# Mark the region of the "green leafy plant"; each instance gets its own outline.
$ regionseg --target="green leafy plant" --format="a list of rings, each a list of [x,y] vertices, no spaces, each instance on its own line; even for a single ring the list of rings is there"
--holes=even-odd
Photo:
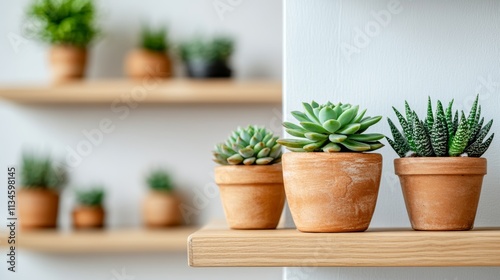
[[[484,125],[484,117],[481,119],[481,107],[478,103],[479,96],[478,94],[467,117],[463,111],[459,114],[458,109],[453,115],[453,99],[449,104],[445,111],[440,100],[437,103],[436,113],[434,115],[430,96],[428,99],[427,117],[422,121],[415,112],[410,108],[409,104],[405,100],[405,111],[406,119],[394,106],[393,109],[402,127],[402,133],[398,130],[390,118],[387,119],[394,139],[387,138],[388,142],[400,157],[409,157],[413,156],[424,157],[438,157],[457,156],[480,157],[489,147],[494,137],[494,133],[484,141],[490,130],[493,120]]]
[[[149,26],[144,25],[141,32],[141,47],[148,50],[159,52],[163,52],[167,51],[169,46],[167,40],[167,30],[164,26],[157,29],[155,29]]]
[[[22,157],[20,177],[20,182],[22,187],[31,189],[36,188],[48,189],[51,188],[56,189],[62,186],[66,181],[66,171],[63,167],[57,166],[50,157],[37,156],[31,153],[24,153]]]
[[[359,106],[339,103],[335,105],[330,102],[321,105],[313,101],[310,103],[303,103],[304,112],[296,111],[291,112],[294,117],[299,121],[300,125],[289,122],[282,123],[288,134],[297,137],[297,139],[281,139],[277,141],[291,151],[298,152],[363,152],[376,150],[384,146],[380,141],[385,136],[378,133],[364,133],[369,127],[380,121],[381,116],[371,117],[365,117],[366,109],[359,112]]]
[[[180,45],[180,52],[181,58],[185,61],[194,60],[213,61],[225,61],[229,58],[233,51],[234,47],[233,40],[229,38],[225,37],[217,37],[211,40],[204,40],[200,38],[196,38],[184,43]]]
[[[146,180],[149,187],[151,189],[155,191],[168,192],[172,192],[174,188],[169,172],[163,169],[158,169],[151,171],[148,175]]]
[[[95,8],[93,0],[35,0],[28,9],[26,13],[27,19],[30,23],[30,27],[26,30],[29,34],[38,38],[42,41],[52,44],[66,44],[81,47],[87,46],[100,32],[95,22]]]
[[[104,197],[105,197],[105,192],[103,188],[99,186],[88,190],[77,190],[76,193],[76,199],[78,204],[82,206],[94,207],[98,206],[102,206]]]
[[[277,143],[278,137],[265,128],[251,125],[246,128],[237,128],[224,143],[217,144],[214,151],[213,150],[214,161],[222,165],[255,165],[264,165],[277,163],[281,161],[281,145]]]

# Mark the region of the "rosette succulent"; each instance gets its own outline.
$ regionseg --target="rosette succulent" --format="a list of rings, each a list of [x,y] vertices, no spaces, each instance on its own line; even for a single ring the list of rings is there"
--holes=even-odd
[[[394,139],[387,138],[388,142],[400,157],[410,157],[414,156],[423,157],[452,157],[457,156],[480,157],[489,147],[494,137],[494,133],[485,140],[493,123],[492,119],[483,126],[485,117],[481,118],[481,107],[478,103],[479,96],[478,94],[467,117],[463,111],[459,114],[458,110],[453,113],[453,99],[449,104],[445,111],[441,102],[437,100],[437,108],[434,115],[430,96],[428,99],[427,117],[422,121],[415,112],[410,107],[407,101],[405,104],[405,111],[406,119],[394,106],[393,109],[402,127],[402,132],[398,130],[390,118],[387,119]]]
[[[174,188],[174,184],[173,183],[170,175],[168,171],[163,169],[158,169],[151,171],[148,175],[146,179],[149,188],[155,191],[170,192],[172,192]]]
[[[299,121],[299,125],[289,122],[282,123],[288,134],[297,137],[296,139],[281,139],[277,141],[290,150],[296,152],[363,152],[376,150],[384,146],[379,140],[385,137],[383,134],[375,133],[364,133],[369,127],[379,122],[382,116],[370,117],[365,117],[366,109],[359,111],[359,106],[355,105],[338,103],[336,105],[330,102],[321,105],[313,101],[310,103],[303,103],[304,112],[296,111],[291,112],[294,117]]]
[[[281,161],[281,145],[277,143],[278,137],[265,128],[251,125],[246,128],[239,128],[230,135],[226,142],[216,145],[214,152],[213,150],[214,161],[222,165],[254,165],[252,164],[260,165],[273,164]]]

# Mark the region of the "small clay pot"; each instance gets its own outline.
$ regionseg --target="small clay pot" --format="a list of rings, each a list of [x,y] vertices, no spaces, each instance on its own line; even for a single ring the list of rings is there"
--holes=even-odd
[[[73,223],[74,228],[78,229],[99,228],[103,228],[104,224],[105,214],[103,207],[99,206],[79,206],[74,209],[72,213]]]
[[[282,168],[281,164],[274,164],[272,165],[255,165],[247,166],[243,165],[233,166],[219,166],[215,168],[215,180],[219,187],[222,202],[227,222],[230,228],[235,229],[275,229],[279,222],[283,208],[285,199],[285,194],[283,185]]]
[[[59,195],[56,191],[44,188],[22,188],[17,192],[18,212],[18,216],[21,229],[51,228],[55,228],[57,224],[58,211],[59,205]]]
[[[303,232],[355,232],[364,231],[369,227],[377,201],[382,169],[382,158],[381,154],[365,153],[304,153],[290,152],[283,155],[283,174],[286,194],[290,210],[297,229]]]
[[[125,72],[127,76],[134,79],[153,78],[166,78],[172,76],[172,70],[171,61],[169,57],[166,53],[162,52],[152,51],[144,49],[137,49],[130,52],[127,56],[125,62]]]
[[[145,198],[143,202],[143,221],[146,227],[164,227],[180,225],[182,222],[182,215],[180,211],[180,201],[176,194],[157,191],[151,191]]]
[[[55,45],[51,47],[50,54],[50,64],[51,64],[53,80],[56,82],[62,82],[76,79],[80,79],[84,77],[87,63],[87,52],[86,48],[84,48],[68,45]]]
[[[424,157],[420,158],[402,158],[394,160],[395,172],[399,177],[409,218],[413,229],[418,230],[470,230],[473,226],[479,201],[483,178],[487,170],[487,161],[483,158],[451,157]]]

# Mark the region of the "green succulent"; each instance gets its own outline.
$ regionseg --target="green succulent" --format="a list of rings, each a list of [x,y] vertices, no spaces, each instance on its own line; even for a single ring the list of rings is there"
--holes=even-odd
[[[163,169],[157,169],[152,171],[148,174],[148,175],[146,179],[149,188],[156,191],[169,192],[173,191],[174,187],[169,172]]]
[[[233,131],[225,143],[217,144],[213,153],[214,161],[222,165],[264,165],[277,163],[281,161],[281,145],[277,143],[278,137],[265,128],[251,125],[246,128],[237,128],[237,130]]]
[[[100,206],[103,204],[103,200],[105,195],[105,191],[102,187],[98,186],[88,190],[76,190],[76,199],[78,204],[82,206],[86,206],[93,207]]]
[[[204,40],[200,38],[195,38],[190,41],[184,43],[180,45],[180,53],[181,57],[184,61],[195,60],[197,59],[205,61],[225,61],[229,58],[233,51],[234,47],[233,40],[229,38],[225,37],[217,37],[211,40]]]
[[[375,133],[363,133],[371,126],[380,121],[381,116],[371,117],[365,117],[366,109],[359,112],[359,106],[355,105],[338,103],[336,106],[330,102],[321,105],[313,101],[310,103],[303,103],[304,112],[297,111],[293,111],[292,115],[299,121],[300,125],[289,122],[282,123],[288,134],[297,137],[297,139],[281,139],[277,141],[291,151],[298,152],[363,152],[376,150],[384,146],[379,140],[385,137],[383,134]]]
[[[141,33],[141,47],[148,50],[159,52],[164,52],[168,50],[167,34],[167,30],[164,26],[155,30],[151,26],[143,25]]]
[[[20,180],[21,186],[24,188],[40,188],[47,189],[51,188],[56,189],[62,186],[66,181],[66,171],[63,167],[56,165],[50,157],[38,156],[31,153],[23,153],[21,165]]]
[[[483,126],[485,117],[481,118],[481,106],[478,105],[479,95],[477,95],[467,118],[463,111],[459,114],[458,109],[453,115],[453,99],[449,104],[445,111],[440,100],[437,103],[437,108],[434,115],[433,112],[431,98],[428,98],[427,116],[423,121],[419,119],[418,115],[410,108],[409,104],[405,100],[405,111],[406,119],[394,106],[393,109],[402,127],[402,133],[398,130],[390,118],[387,119],[394,139],[387,138],[388,142],[400,157],[408,157],[412,156],[425,157],[453,157],[458,156],[479,157],[486,152],[494,137],[494,134],[484,140],[488,134],[493,123],[493,119]]]
[[[38,38],[42,41],[52,44],[66,44],[81,47],[87,46],[100,32],[95,22],[95,8],[93,0],[34,0],[26,13],[27,21],[31,23],[26,30],[28,34]]]

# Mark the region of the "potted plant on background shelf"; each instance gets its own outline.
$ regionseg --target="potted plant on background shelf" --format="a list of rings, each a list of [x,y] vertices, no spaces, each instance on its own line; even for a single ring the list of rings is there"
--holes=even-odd
[[[105,215],[105,211],[103,205],[103,200],[105,196],[105,190],[101,187],[97,187],[87,190],[76,190],[76,197],[77,205],[74,209],[72,213],[73,222],[73,226],[77,229],[102,228],[104,225]]]
[[[84,77],[87,63],[87,47],[96,37],[100,33],[95,21],[96,15],[94,4],[92,0],[35,0],[31,5],[27,11],[27,20],[30,26],[27,30],[30,36],[33,36],[44,42],[51,44],[50,57],[50,62],[52,69],[53,80],[57,82],[73,79],[78,79]]]
[[[232,39],[225,37],[217,37],[211,40],[204,40],[200,38],[196,38],[184,43],[180,47],[180,55],[186,66],[188,76],[194,78],[227,78],[232,76],[232,72],[228,65],[228,61],[233,51],[234,47]]]
[[[359,107],[340,103],[335,105],[330,102],[321,105],[313,101],[312,103],[303,103],[304,112],[293,111],[292,115],[300,122],[300,126],[289,122],[282,123],[288,133],[298,139],[281,139],[277,141],[292,152],[283,154],[283,173],[286,195],[291,213],[298,230],[305,232],[345,232],[364,231],[369,227],[376,204],[380,183],[382,167],[382,155],[374,153],[364,153],[376,150],[384,146],[379,140],[385,136],[378,133],[363,133],[371,126],[380,121],[381,116],[371,117],[365,117],[366,109],[360,112]]]
[[[256,126],[249,126],[245,128],[239,128],[233,132],[225,142],[218,144],[213,152],[214,161],[222,166],[215,167],[215,180],[219,187],[222,202],[227,222],[230,228],[235,229],[275,229],[279,222],[284,204],[285,196],[283,186],[282,169],[281,164],[277,164],[281,161],[281,145],[276,142],[278,138],[270,131],[264,128]]]
[[[61,168],[57,168],[53,161],[48,157],[35,156],[34,154],[24,153],[22,159],[20,177],[20,189],[17,194],[18,212],[18,216],[21,228],[25,229],[46,228],[55,228],[57,224],[58,211],[59,207],[59,188],[66,182],[66,174],[65,170]]]
[[[125,71],[128,76],[132,78],[139,79],[149,77],[160,78],[164,78],[172,76],[172,67],[170,58],[168,54],[169,44],[167,38],[167,30],[165,27],[161,27],[155,30],[154,28],[144,25],[141,32],[141,44],[139,48],[130,52],[126,57],[125,66]]]
[[[473,227],[481,191],[483,177],[487,171],[487,160],[480,157],[487,150],[493,139],[494,133],[486,139],[493,122],[492,119],[483,126],[484,120],[481,116],[481,108],[478,104],[478,95],[468,116],[457,111],[453,114],[453,101],[451,101],[445,111],[441,102],[437,101],[437,109],[434,115],[430,98],[429,96],[426,120],[422,121],[405,101],[405,113],[406,117],[393,107],[403,129],[401,133],[396,127],[392,121],[388,119],[393,139],[387,138],[389,143],[400,157],[394,161],[395,171],[400,179],[406,206],[412,227],[416,230],[468,230]]]
[[[146,179],[150,191],[145,198],[143,202],[143,212],[142,210],[144,224],[148,227],[163,227],[180,225],[182,222],[182,218],[180,210],[180,200],[175,193],[173,184],[170,175],[167,170],[157,169],[150,172]]]

